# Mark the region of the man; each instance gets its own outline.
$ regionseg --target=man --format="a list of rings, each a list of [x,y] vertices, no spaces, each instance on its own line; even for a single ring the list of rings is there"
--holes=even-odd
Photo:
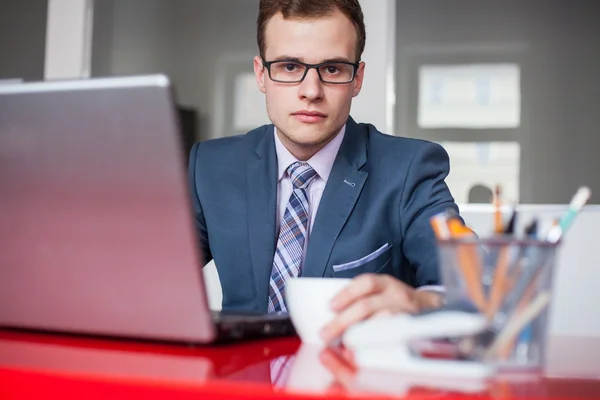
[[[449,208],[458,209],[444,181],[449,171],[448,155],[440,146],[428,142],[384,135],[371,125],[357,124],[349,115],[352,98],[359,94],[365,74],[365,63],[360,61],[365,44],[365,28],[358,0],[261,0],[258,21],[258,43],[260,54],[253,61],[258,88],[265,94],[268,114],[273,124],[261,127],[241,136],[224,138],[196,144],[190,154],[190,177],[199,235],[207,261],[214,258],[223,289],[223,310],[285,311],[285,282],[291,277],[346,277],[355,278],[347,288],[334,299],[332,306],[340,314],[322,333],[325,340],[330,341],[355,322],[374,315],[401,312],[414,312],[441,304],[439,294],[426,288],[439,284],[435,239],[429,223],[430,217]]]

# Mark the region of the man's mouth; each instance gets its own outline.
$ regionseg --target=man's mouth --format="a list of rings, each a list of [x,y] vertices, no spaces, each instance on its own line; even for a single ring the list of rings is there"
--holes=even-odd
[[[306,123],[314,123],[319,122],[323,120],[327,117],[327,115],[317,111],[300,110],[302,111],[299,111],[295,112],[291,115],[293,116],[300,121]]]

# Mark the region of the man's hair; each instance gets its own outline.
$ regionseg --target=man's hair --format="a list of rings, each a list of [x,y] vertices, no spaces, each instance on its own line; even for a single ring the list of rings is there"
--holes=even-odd
[[[331,16],[337,9],[352,21],[357,34],[356,61],[359,61],[365,47],[366,37],[366,32],[362,10],[358,0],[260,0],[259,11],[257,22],[257,39],[260,55],[264,59],[266,46],[265,31],[267,23],[275,14],[281,12],[284,19],[293,18],[304,18],[308,19]]]

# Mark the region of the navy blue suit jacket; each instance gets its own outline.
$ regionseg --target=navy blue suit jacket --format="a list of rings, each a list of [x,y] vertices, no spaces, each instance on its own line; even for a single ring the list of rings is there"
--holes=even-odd
[[[458,210],[444,180],[449,171],[448,155],[442,147],[434,143],[382,134],[371,125],[356,123],[349,117],[345,135],[325,188],[309,239],[302,277],[352,277],[365,272],[390,274],[415,287],[439,283],[435,238],[429,222],[430,217],[449,208]],[[266,125],[244,135],[212,140],[195,144],[190,155],[189,175],[198,234],[206,262],[214,258],[222,285],[224,310],[266,312],[269,282],[276,242],[277,162],[273,125]],[[333,266],[361,259],[387,244],[388,248],[376,257],[354,268],[335,271]]]

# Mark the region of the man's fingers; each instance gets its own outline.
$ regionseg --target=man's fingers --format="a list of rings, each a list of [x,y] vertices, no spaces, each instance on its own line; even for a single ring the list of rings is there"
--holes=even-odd
[[[373,318],[383,318],[392,316],[395,313],[389,308],[385,308],[381,310],[379,310],[372,315]]]
[[[410,294],[408,293],[411,289],[402,285],[393,285],[393,287],[359,298],[338,313],[334,320],[323,329],[322,336],[325,342],[329,343],[343,334],[344,331],[354,324],[370,317],[387,316],[402,312],[413,313],[417,311],[417,304],[411,298]]]
[[[380,309],[384,306],[384,297],[377,295],[373,295],[356,301],[349,306],[337,315],[332,322],[327,325],[322,332],[322,336],[325,342],[329,343],[338,337],[350,326],[371,316],[376,311]]]
[[[382,290],[383,287],[382,280],[387,278],[381,275],[367,274],[363,274],[351,280],[353,281],[332,299],[331,306],[334,311],[341,311],[359,299],[370,295]]]
[[[387,316],[401,312],[415,313],[419,306],[414,289],[390,276],[384,275],[363,274],[355,279],[335,297],[331,304],[332,309],[338,314],[323,330],[321,336],[326,343],[330,343],[342,335],[344,331],[354,324],[367,318],[375,316]]]

